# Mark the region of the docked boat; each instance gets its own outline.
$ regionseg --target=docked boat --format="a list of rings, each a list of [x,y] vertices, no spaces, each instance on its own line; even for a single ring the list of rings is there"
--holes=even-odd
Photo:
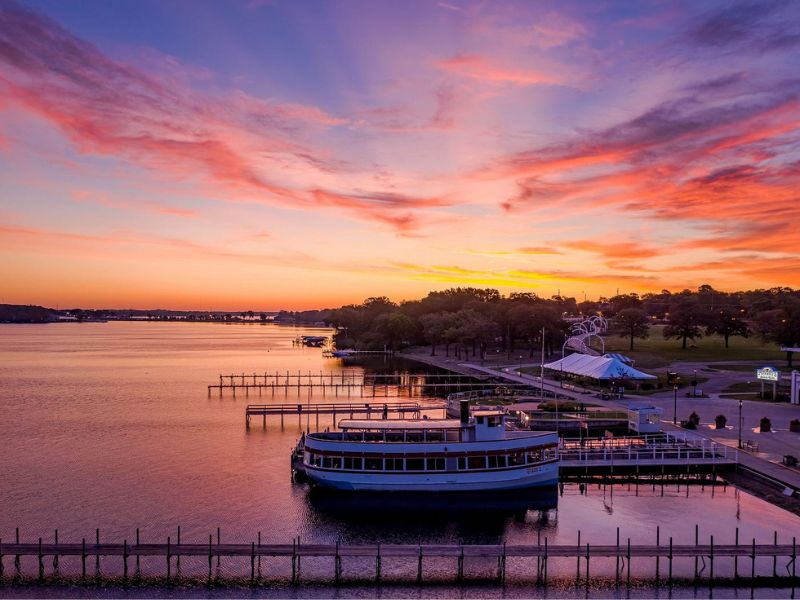
[[[369,420],[343,420],[338,425],[341,431],[312,433],[304,437],[298,450],[299,467],[307,479],[316,485],[343,490],[431,492],[445,492],[511,490],[556,484],[558,480],[558,436],[553,432],[515,431],[506,427],[506,414],[498,410],[480,410],[470,414],[468,402],[463,401],[459,419]]]

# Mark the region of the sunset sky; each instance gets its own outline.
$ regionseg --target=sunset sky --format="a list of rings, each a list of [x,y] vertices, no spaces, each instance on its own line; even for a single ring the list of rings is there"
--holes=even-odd
[[[0,5],[0,302],[54,306],[234,309],[312,308],[357,302],[375,294],[410,300],[434,289],[463,285],[593,298],[629,291],[693,288],[706,283],[725,290],[800,285],[800,3],[662,2],[274,1],[137,0],[128,2],[43,0]]]

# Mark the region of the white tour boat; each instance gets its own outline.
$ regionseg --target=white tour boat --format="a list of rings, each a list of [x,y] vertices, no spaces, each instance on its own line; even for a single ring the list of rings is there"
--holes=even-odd
[[[371,420],[343,420],[338,424],[341,431],[311,433],[303,439],[302,471],[316,485],[344,490],[392,491],[478,491],[505,490],[554,485],[558,480],[558,438],[556,433],[506,430],[505,413],[498,410],[479,410],[470,415],[468,401],[463,401],[459,419]]]

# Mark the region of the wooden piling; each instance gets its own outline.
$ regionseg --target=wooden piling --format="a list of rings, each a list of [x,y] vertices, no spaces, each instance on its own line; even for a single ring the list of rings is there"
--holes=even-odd
[[[253,585],[255,581],[255,542],[251,542],[251,546],[250,565],[251,566],[250,581],[251,585]]]
[[[82,571],[82,579],[86,579],[86,545],[85,538],[82,538],[82,549],[81,553]]]
[[[739,576],[738,569],[738,558],[739,536],[739,527],[735,527],[735,544],[737,548],[737,553],[734,558],[734,580],[738,580]]]
[[[777,555],[776,555],[774,556],[773,557],[773,577],[777,577]],[[777,531],[774,531],[774,545],[777,546],[777,538],[778,536]]]
[[[548,538],[545,536],[544,556],[543,563],[543,571],[544,585],[547,586],[548,552]]]
[[[417,576],[417,583],[420,584],[422,583],[423,575],[423,554],[421,545],[419,545],[418,553]]]
[[[212,572],[212,564],[213,560],[212,545],[212,534],[209,534],[208,547],[208,583],[211,584]]]
[[[588,542],[586,545],[586,586],[588,587],[589,585],[590,571],[590,545]]]
[[[38,539],[38,563],[39,581],[42,581],[44,577],[44,567],[42,551],[42,539],[40,536]]]
[[[714,573],[714,537],[712,534],[710,537],[710,549],[709,560],[710,564],[709,579],[709,587],[713,589]]]
[[[167,540],[166,562],[167,570],[167,580],[169,581],[171,574],[171,539],[168,535]]]
[[[631,547],[630,538],[628,538],[627,543],[627,552],[626,556],[627,570],[627,586],[630,587],[631,571]]]
[[[98,548],[96,551],[96,556],[95,567],[97,572],[99,573],[100,567],[100,555],[99,551],[100,537],[100,533],[99,528],[96,528],[96,547]]]
[[[59,566],[59,556],[56,552],[53,556],[53,567],[54,571],[57,571]],[[54,541],[57,546],[58,544],[58,529],[54,529]]]
[[[297,559],[296,540],[293,539],[292,560],[292,584],[296,583],[297,579]]]
[[[124,544],[123,555],[123,579],[127,582],[128,574],[128,550],[127,539],[125,539],[123,543]]]
[[[669,542],[669,568],[668,577],[669,585],[671,588],[672,584],[673,550],[673,539],[670,535]]]
[[[656,560],[656,573],[655,571],[656,583],[658,584],[660,577],[660,557],[657,553]],[[657,526],[656,533],[656,545],[657,549],[660,549],[660,526]]]

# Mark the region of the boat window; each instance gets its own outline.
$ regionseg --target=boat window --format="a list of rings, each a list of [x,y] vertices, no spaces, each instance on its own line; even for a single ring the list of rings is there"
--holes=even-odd
[[[423,435],[421,431],[408,431],[407,433],[406,440],[409,442],[423,442]]]
[[[364,458],[364,470],[382,470],[382,459],[378,458]]]
[[[407,458],[406,461],[406,469],[410,471],[420,471],[424,470],[424,459],[420,458]]]
[[[343,468],[347,470],[362,470],[362,459],[360,458],[345,457],[343,460],[343,464],[344,464]]]
[[[426,432],[426,440],[429,442],[439,442],[443,441],[444,437],[442,431],[430,431],[430,430]]]
[[[366,432],[365,437],[365,441],[372,442],[383,442],[383,432]]]
[[[467,468],[467,462],[466,457],[459,457],[458,460],[458,470],[466,470]]]
[[[468,459],[468,469],[486,469],[486,456],[469,456]]]
[[[398,442],[402,443],[404,440],[403,431],[386,431],[386,441],[389,442],[398,443]]]
[[[494,427],[498,426],[502,424],[502,418],[498,416],[494,417],[489,417],[488,420],[488,426],[490,427]]]
[[[441,471],[445,470],[445,458],[427,458],[427,470],[432,470]]]
[[[451,442],[456,442],[460,441],[460,430],[447,430],[446,433],[446,441]]]
[[[478,416],[476,419],[477,424],[478,424],[482,425],[484,422],[484,417],[482,416]]]
[[[316,467],[320,467],[322,462],[322,456],[318,454],[310,454],[309,464]]]
[[[509,455],[508,460],[509,465],[512,466],[522,465],[525,464],[525,454],[520,452]]]
[[[326,456],[323,457],[322,468],[337,469],[341,468],[341,457],[334,457]]]
[[[345,441],[363,441],[363,432],[357,432],[347,431],[344,435]]]
[[[506,465],[506,456],[499,456],[493,455],[495,456],[488,456],[488,468],[504,468]]]
[[[385,461],[385,470],[390,471],[403,471],[403,459],[397,458],[386,458]]]
[[[537,451],[529,451],[527,454],[527,462],[530,463],[535,463],[541,461],[541,451],[535,450]]]

